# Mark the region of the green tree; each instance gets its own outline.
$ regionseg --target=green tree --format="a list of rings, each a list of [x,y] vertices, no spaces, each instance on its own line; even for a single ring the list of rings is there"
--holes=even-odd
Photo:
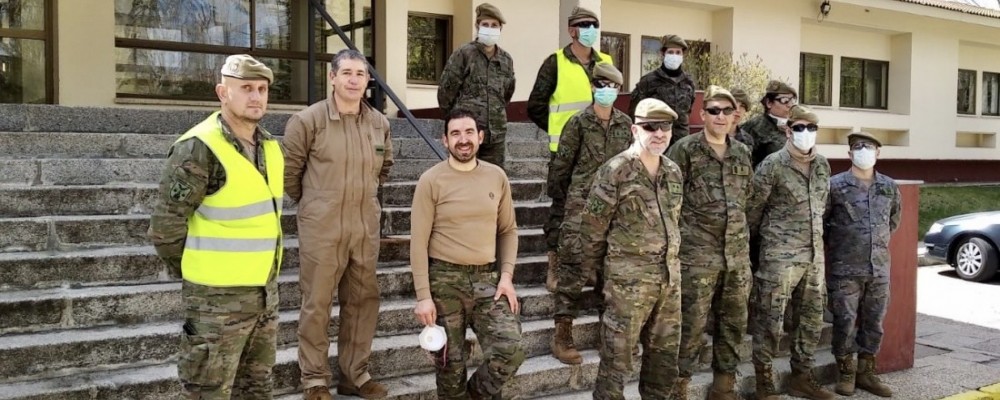
[[[710,85],[714,85],[729,89],[740,88],[747,92],[751,100],[761,99],[767,84],[771,78],[772,72],[759,56],[746,53],[735,55],[731,52],[712,51],[693,55],[686,62],[688,70],[697,80],[698,88],[703,90]],[[760,103],[754,102],[743,120],[746,120],[762,111]]]

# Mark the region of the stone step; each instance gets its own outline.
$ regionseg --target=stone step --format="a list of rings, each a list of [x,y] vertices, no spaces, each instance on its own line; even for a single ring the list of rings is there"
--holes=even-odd
[[[7,334],[46,331],[57,329],[74,329],[123,324],[149,323],[181,318],[183,314],[181,303],[181,283],[177,281],[168,281],[163,283],[52,288],[46,289],[0,292],[0,314],[5,316],[0,322],[0,335]],[[377,282],[382,299],[389,299],[413,296],[413,283],[410,265],[385,265],[377,268]],[[279,307],[284,310],[299,308],[302,303],[298,269],[283,269],[278,278],[280,298]],[[521,285],[534,285],[544,282],[547,262],[544,255],[518,258],[515,283]]]
[[[116,365],[175,361],[181,332],[182,319],[180,313],[172,320],[136,325],[121,325],[99,328],[66,330],[53,332],[0,336],[0,357],[6,361],[0,365],[0,381],[22,380],[46,375],[65,369],[90,369],[104,365]],[[416,334],[421,328],[412,311],[416,301],[412,298],[384,300],[380,303],[378,333],[379,339],[394,341],[397,347],[382,346],[383,354],[373,355],[373,363],[377,357],[386,365],[413,365],[416,360],[408,359],[416,346]],[[535,324],[529,334],[547,334],[552,327],[553,297],[542,287],[521,287],[518,296],[522,304],[522,317],[530,324],[537,320],[547,319],[547,323]],[[282,349],[297,344],[298,310],[289,310],[280,313],[278,345]],[[584,317],[576,330],[584,345],[589,347],[595,344],[597,317]],[[339,307],[334,307],[329,332],[335,338],[339,329]],[[395,353],[403,353],[403,359],[393,360]],[[379,376],[391,376],[391,370]],[[538,340],[529,336],[526,341]]]
[[[67,158],[63,159],[0,159],[0,171],[5,171],[0,177],[0,186],[35,185],[99,185],[133,183],[155,183],[159,182],[164,164],[164,159],[144,158],[102,158],[96,159]],[[512,179],[544,179],[548,158],[511,159],[507,163],[507,174]],[[422,173],[440,161],[429,159],[397,159],[390,175],[390,181],[397,182],[417,180]]]
[[[64,286],[88,286],[108,284],[164,282],[168,280],[164,264],[156,255],[152,246],[128,246],[60,252],[38,252],[0,253],[0,291],[27,289],[40,289]],[[401,235],[382,239],[378,261],[385,263],[409,263],[409,236]],[[544,253],[545,245],[541,229],[520,229],[519,234],[519,254],[530,255]],[[285,241],[285,256],[282,269],[294,269],[298,267],[298,239],[290,238]]]
[[[62,186],[16,186],[0,187],[0,215],[7,217],[33,217],[55,215],[106,215],[129,214],[150,214],[157,198],[158,185],[154,183],[133,183],[129,184]],[[511,179],[512,195],[515,202],[527,202],[542,201],[546,191],[544,179]],[[416,181],[390,182],[383,186],[383,203],[388,206],[403,206],[408,208],[411,204]]]
[[[142,245],[150,244],[146,234],[150,224],[150,216],[143,214],[125,215],[65,216],[55,216],[16,218],[0,218],[0,252],[33,251],[61,251],[114,246]],[[539,228],[548,220],[549,203],[515,203],[515,213],[519,228],[526,229]],[[381,231],[383,235],[402,235],[410,233],[410,207],[384,207],[383,212],[383,222]],[[283,210],[282,221],[283,234],[291,236],[297,235],[296,210]]]

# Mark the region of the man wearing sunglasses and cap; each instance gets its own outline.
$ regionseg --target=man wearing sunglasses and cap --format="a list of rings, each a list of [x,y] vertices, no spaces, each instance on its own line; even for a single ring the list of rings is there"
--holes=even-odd
[[[573,41],[563,48],[558,50],[544,60],[538,72],[535,83],[527,102],[527,115],[541,129],[547,131],[550,139],[549,148],[551,157],[555,157],[559,147],[560,137],[564,127],[572,116],[592,104],[591,78],[595,67],[599,62],[612,63],[612,57],[593,48],[598,42],[600,23],[596,13],[583,7],[575,7],[568,18],[568,32]],[[559,238],[559,227],[563,220],[565,196],[548,187],[548,195],[553,199],[550,209],[550,216],[543,228],[548,250],[549,271],[554,270],[558,264],[557,253]]]
[[[695,99],[695,85],[691,76],[681,68],[684,54],[688,50],[688,45],[684,39],[677,35],[670,34],[662,37],[660,55],[664,58],[661,66],[642,77],[632,92],[629,114],[633,115],[638,102],[646,98],[656,98],[667,104],[679,115],[672,128],[672,145],[682,138],[688,135],[689,130],[688,123],[690,112]]]
[[[797,92],[790,85],[778,80],[771,80],[766,87],[765,94],[760,101],[765,111],[743,124],[743,128],[753,137],[755,144],[753,150],[754,168],[769,155],[785,147],[787,132],[787,125],[790,109],[797,104]]]
[[[748,298],[752,281],[749,254],[749,234],[745,211],[752,174],[750,148],[728,136],[736,119],[736,99],[725,89],[712,85],[705,93],[701,115],[705,125],[704,131],[681,139],[670,148],[668,155],[680,168],[684,177],[684,199],[681,214],[681,245],[679,255],[682,269],[683,329],[679,357],[679,376],[676,399],[687,399],[687,386],[696,368],[708,319],[716,321],[706,329],[713,338],[713,381],[708,400],[736,400],[735,373],[740,360],[737,350],[746,332]]]
[[[880,347],[883,333],[882,323],[885,316],[889,294],[890,251],[888,246],[891,234],[899,227],[901,204],[899,189],[892,179],[874,170],[882,143],[869,133],[855,132],[848,135],[851,169],[831,177],[831,189],[825,217],[826,251],[828,256],[827,283],[833,320],[833,353],[836,358],[840,375],[835,391],[844,396],[854,395],[855,386],[882,397],[892,397],[892,391],[875,374],[877,353]],[[855,352],[859,356],[855,365]]]
[[[681,276],[678,252],[681,241],[678,223],[683,195],[683,175],[678,166],[663,154],[669,145],[671,126],[678,116],[667,104],[655,99],[645,99],[636,106],[636,122],[631,127],[634,138],[632,145],[601,166],[596,175],[582,217],[581,231],[585,268],[602,268],[605,280],[603,291],[606,308],[601,319],[600,363],[593,396],[595,400],[624,399],[623,388],[632,371],[635,345],[641,341],[642,355],[639,389],[642,398],[671,399],[677,376],[677,361],[681,330]]]
[[[557,281],[548,287],[555,292],[556,311],[554,315],[556,331],[551,344],[553,355],[565,364],[581,364],[583,359],[573,344],[572,323],[577,316],[582,302],[581,293],[587,280],[596,274],[594,293],[601,293],[601,271],[586,270],[581,263],[582,247],[580,236],[581,211],[585,208],[594,175],[600,166],[612,157],[628,148],[632,141],[631,120],[625,113],[612,107],[623,81],[623,75],[610,63],[599,63],[594,69],[592,84],[594,103],[569,119],[561,136],[559,150],[550,162],[548,172],[548,186],[565,199],[566,216],[561,225],[557,272],[548,274]]]
[[[778,400],[772,362],[778,351],[783,329],[786,307],[794,307],[791,328],[791,375],[787,387],[789,395],[816,400],[832,399],[836,396],[818,384],[812,372],[815,362],[814,353],[822,332],[826,293],[823,242],[823,217],[829,191],[830,169],[827,159],[815,150],[818,116],[806,107],[796,105],[791,108],[787,124],[788,133],[785,147],[766,157],[755,171],[747,214],[750,227],[760,235],[760,264],[755,274],[756,307],[750,329],[753,336],[753,362],[756,374],[756,395],[759,400]]]

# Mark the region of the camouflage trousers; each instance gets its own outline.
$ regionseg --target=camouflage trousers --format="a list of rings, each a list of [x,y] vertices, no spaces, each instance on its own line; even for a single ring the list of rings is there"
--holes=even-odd
[[[779,351],[780,342],[783,335],[786,309],[790,304],[798,309],[792,312],[793,320],[790,326],[791,342],[791,366],[794,372],[810,372],[815,362],[814,353],[822,332],[826,293],[823,263],[763,262],[755,275],[756,295],[757,293],[755,316],[751,323],[751,330],[753,337],[753,361],[755,365],[771,368],[773,359]]]
[[[552,199],[550,207],[549,218],[543,226],[543,235],[545,239],[548,251],[557,251],[560,244],[560,237],[561,227],[565,213],[565,197],[558,199]],[[553,152],[550,156],[550,165],[556,154]]]
[[[477,158],[498,166],[506,171],[505,165],[506,155],[506,143],[501,137],[501,141],[487,143],[485,142],[481,144],[477,153]]]
[[[560,239],[558,251],[559,264],[556,271],[557,279],[557,288],[555,294],[555,317],[569,317],[575,319],[579,314],[580,309],[585,305],[587,299],[582,295],[583,289],[590,277],[596,275],[596,281],[593,292],[598,310],[603,312],[603,271],[582,263],[583,254],[582,239],[580,232],[580,226],[582,222],[582,210],[573,210],[579,212],[570,212],[568,217],[563,220],[560,230]]]
[[[832,351],[835,356],[843,356],[856,353],[877,354],[881,344],[883,333],[882,323],[886,314],[890,290],[888,278],[864,277],[849,277],[831,276],[827,283],[831,310],[834,316],[833,323]]]
[[[504,384],[513,377],[526,356],[521,346],[521,328],[519,317],[512,312],[506,297],[493,301],[500,274],[493,264],[478,266],[458,265],[438,260],[431,260],[429,274],[431,293],[438,313],[437,324],[445,328],[447,337],[443,366],[439,364],[436,373],[437,399],[468,399],[470,389],[487,398],[499,395]],[[471,326],[476,335],[484,356],[483,362],[468,381],[466,365],[470,352],[465,340],[466,327]],[[436,358],[442,358],[440,353]]]
[[[607,280],[604,287],[606,309],[602,318],[600,355],[601,359],[593,397],[596,400],[622,400],[624,385],[633,370],[633,349],[637,342],[642,344],[642,350],[639,389],[642,399],[670,399],[678,373],[677,364],[681,330],[681,287],[676,281],[667,281],[660,272],[650,273],[610,275],[609,271],[605,271]]]
[[[182,286],[182,294],[186,318],[181,336],[180,357],[178,363],[178,374],[184,394],[183,398],[195,400],[248,399],[271,399],[273,386],[272,370],[275,360],[278,321],[277,306],[277,280],[272,278],[266,287],[210,287],[195,284],[185,281]]]
[[[738,349],[746,333],[748,297],[753,280],[749,265],[742,265],[729,270],[714,271],[703,268],[684,269],[682,279],[682,302],[684,309],[682,317],[682,332],[679,356],[679,374],[683,377],[691,377],[698,361],[700,351],[703,347],[707,320],[712,319],[712,325],[706,328],[712,336],[713,350],[712,367],[716,372],[734,373],[740,361]]]

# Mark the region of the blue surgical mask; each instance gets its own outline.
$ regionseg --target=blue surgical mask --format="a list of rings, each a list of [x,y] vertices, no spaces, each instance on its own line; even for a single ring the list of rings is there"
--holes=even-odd
[[[592,47],[596,43],[599,33],[599,29],[595,27],[591,27],[589,28],[578,28],[579,32],[578,39],[581,44],[586,47]]]
[[[599,105],[605,107],[609,107],[613,105],[618,96],[618,90],[615,88],[609,88],[597,88],[594,93],[593,97],[595,102]]]

